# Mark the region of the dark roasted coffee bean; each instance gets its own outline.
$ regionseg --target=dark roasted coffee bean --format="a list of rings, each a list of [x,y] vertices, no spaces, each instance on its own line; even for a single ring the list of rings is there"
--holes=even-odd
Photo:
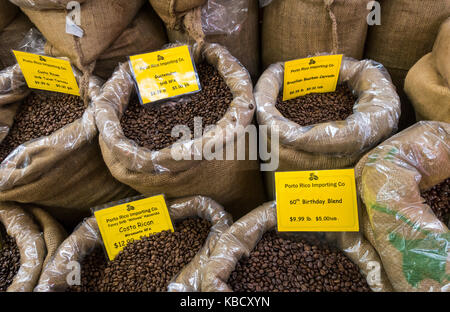
[[[224,80],[213,66],[206,63],[202,63],[197,67],[202,89],[200,92],[186,96],[178,100],[168,101],[162,104],[150,104],[146,106],[142,106],[136,97],[132,98],[120,121],[125,136],[134,141],[139,145],[154,150],[159,150],[171,145],[179,139],[171,136],[172,128],[177,125],[187,125],[190,129],[193,136],[194,132],[194,117],[201,117],[203,129],[208,125],[214,125],[223,117],[232,101],[233,97],[231,92]]]
[[[425,199],[427,205],[429,205],[435,214],[438,219],[445,224],[449,224],[450,214],[450,177],[441,183],[434,186],[430,189],[424,192],[420,195]]]
[[[237,264],[228,281],[234,291],[247,292],[261,291],[280,292],[352,292],[356,291],[369,293],[370,289],[365,279],[360,272],[358,267],[340,251],[331,247],[315,238],[311,238],[307,241],[303,239],[294,241],[280,237],[272,230],[264,234],[262,238],[247,258],[242,258]]]
[[[20,252],[14,238],[13,238],[8,235],[3,235],[3,240],[0,244],[0,292],[5,292],[12,283],[14,277],[17,273],[20,267]],[[4,232],[1,225],[0,226],[0,232]]]
[[[92,291],[109,292],[131,292],[166,291],[168,285],[172,278],[185,266],[190,262],[204,244],[209,233],[211,224],[207,220],[190,218],[182,221],[175,226],[175,232],[166,231],[149,236],[129,244],[119,253],[113,261],[107,261],[103,251],[99,248],[85,258],[81,265],[81,285],[70,287],[69,291],[84,292]]]
[[[8,134],[0,144],[0,163],[18,146],[28,141],[44,136],[48,136],[57,130],[81,117],[85,109],[83,102],[80,97],[66,94],[47,92],[32,92],[24,101],[20,106],[18,111],[14,119],[14,122]]]
[[[353,113],[353,107],[357,98],[351,92],[347,85],[344,84],[338,85],[335,92],[309,94],[289,100],[285,101],[282,100],[282,93],[281,91],[277,99],[276,107],[283,116],[297,123],[302,126],[306,126],[326,122],[344,120]]]

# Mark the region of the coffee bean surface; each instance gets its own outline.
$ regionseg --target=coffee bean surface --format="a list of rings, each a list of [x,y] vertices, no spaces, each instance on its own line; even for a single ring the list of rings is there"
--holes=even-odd
[[[420,195],[425,199],[427,205],[429,205],[435,214],[438,219],[446,225],[450,224],[449,223],[450,215],[450,178],[448,178],[444,181],[434,186],[430,189],[424,192]]]
[[[203,129],[208,125],[214,125],[223,117],[232,101],[233,97],[231,92],[225,81],[214,67],[207,63],[200,63],[197,68],[199,77],[202,87],[201,91],[192,95],[188,95],[179,100],[169,101],[162,104],[151,104],[144,106],[139,103],[137,97],[133,97],[130,102],[120,121],[125,136],[130,139],[135,141],[139,146],[145,147],[151,150],[159,150],[169,146],[181,138],[171,136],[172,128],[177,125],[185,125],[189,127],[193,136],[194,130],[194,117],[201,117]]]
[[[14,122],[8,134],[0,144],[0,163],[16,148],[20,145],[33,139],[49,135],[68,124],[69,124],[82,117],[85,108],[81,98],[73,95],[50,92],[32,92],[24,101],[20,106],[16,115],[15,114]]]
[[[314,93],[292,99],[291,100],[283,101],[282,91],[278,96],[276,106],[276,107],[284,117],[302,126],[306,126],[326,122],[344,120],[352,114],[354,104],[357,99],[352,93],[346,84],[342,84],[338,85],[335,92],[321,93]]]
[[[12,283],[14,277],[17,273],[20,267],[20,252],[14,238],[8,235],[2,234],[3,241],[0,242],[0,292],[5,292]]]
[[[149,236],[129,244],[119,253],[113,261],[107,261],[102,250],[98,249],[83,260],[81,267],[81,285],[70,287],[69,291],[84,292],[157,292],[165,291],[172,278],[185,266],[191,261],[203,245],[209,233],[211,225],[208,221],[196,218],[189,218],[176,225],[174,232],[166,231]]]
[[[248,258],[243,258],[239,261],[228,282],[234,291],[248,292],[369,292],[370,288],[357,266],[340,251],[330,247],[316,239],[293,241],[279,237],[274,231],[266,232],[255,248],[250,254]]]

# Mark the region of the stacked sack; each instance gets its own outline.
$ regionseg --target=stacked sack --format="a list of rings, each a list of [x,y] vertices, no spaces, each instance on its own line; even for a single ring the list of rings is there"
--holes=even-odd
[[[365,208],[363,218],[365,236],[377,250],[392,286],[397,291],[409,292],[414,291],[450,291],[450,233],[448,227],[440,220],[432,209],[448,209],[448,204],[438,205],[429,202],[425,203],[424,192],[450,178],[450,124],[441,122],[421,121],[384,142],[374,149],[359,162],[356,169],[358,186]]]
[[[421,58],[432,50],[440,26],[450,15],[450,2],[447,0],[398,0],[394,1],[386,0],[381,0],[381,25],[374,25],[369,28],[365,53],[365,57],[382,63],[388,70],[398,91],[402,101],[402,115],[399,128],[403,129],[415,122],[414,113],[410,103],[403,90],[406,75],[409,69]]]
[[[97,130],[94,119],[94,113],[92,105],[83,109],[81,117],[48,135],[37,138],[24,142],[10,151],[10,144],[15,143],[7,138],[22,133],[24,139],[30,134],[26,128],[20,129],[15,124],[21,112],[20,108],[33,94],[58,97],[63,95],[59,94],[28,90],[24,78],[17,63],[0,72],[0,150],[3,158],[0,164],[0,201],[14,201],[22,203],[32,203],[41,205],[56,218],[67,225],[78,223],[81,218],[89,214],[89,208],[96,205],[135,194],[133,190],[115,180],[109,172],[103,161],[97,141]],[[89,85],[89,95],[92,99],[99,91],[103,81],[92,75]],[[43,46],[45,41],[41,39],[33,39],[28,46]],[[64,110],[65,119],[73,112]],[[80,80],[81,74],[75,70],[77,80]],[[47,115],[46,122],[53,123],[54,119],[49,120]]]
[[[450,122],[450,64],[449,60],[450,52],[450,18],[448,18],[441,28],[432,51],[420,59],[411,69],[405,79],[405,91],[411,101],[414,108],[417,120],[430,120]]]
[[[198,252],[192,256],[189,262],[176,275],[167,277],[168,282],[167,291],[199,291],[201,281],[201,271],[221,234],[229,228],[232,223],[232,217],[218,204],[209,198],[200,196],[193,196],[169,201],[167,206],[172,222],[175,222],[174,228],[177,232],[177,223],[190,218],[195,218],[208,221],[211,226],[208,234],[203,244],[198,246]],[[68,282],[71,278],[72,271],[69,266],[74,261],[81,263],[95,252],[101,251],[102,262],[107,261],[103,258],[102,239],[95,216],[82,221],[74,231],[60,246],[51,261],[46,267],[41,275],[35,291],[47,292],[52,291],[66,291],[70,289]],[[139,259],[135,258],[136,264],[127,268],[131,274],[126,277],[127,281],[121,281],[120,285],[111,280],[105,283],[117,291],[131,291],[126,288],[128,282],[141,280],[132,291],[148,291],[142,286],[165,275],[169,269],[176,267],[177,263],[163,261],[156,264],[155,270],[163,270],[163,272],[153,271],[144,276],[142,271],[135,275],[140,264],[136,263]],[[168,257],[168,253],[172,253],[176,250],[171,251],[155,250],[151,257],[146,250],[141,253],[148,257],[144,265],[155,265],[154,263],[150,264],[150,258]],[[99,280],[99,276],[88,280],[84,287],[98,287],[95,280]],[[177,250],[182,253],[189,253],[187,249]],[[116,256],[115,261],[121,257],[123,251]],[[181,233],[181,235],[189,235],[192,233]],[[170,244],[168,240],[162,244]],[[147,280],[144,284],[141,279]],[[167,290],[161,287],[160,291]],[[100,263],[97,268],[101,270]],[[126,287],[118,290],[121,286]],[[104,278],[103,273],[100,279]]]
[[[10,202],[6,203],[0,203],[0,236],[6,234],[1,244],[6,241],[10,243],[2,247],[0,254],[2,265],[0,269],[2,273],[0,281],[2,290],[13,292],[29,292],[33,290],[37,283],[42,270],[47,264],[56,252],[57,249],[66,236],[66,233],[62,226],[42,209],[33,205],[19,205],[15,203]]]
[[[258,21],[259,15],[258,0],[184,0],[180,1],[166,0],[150,0],[150,2],[157,13],[165,23],[170,42],[185,42],[192,44],[196,42],[200,44],[204,42],[217,43],[226,47],[232,55],[236,57],[250,73],[251,77],[255,82],[259,74],[259,26]]]
[[[134,83],[128,64],[122,65],[105,84],[101,93],[95,100],[96,123],[100,133],[100,145],[105,163],[116,179],[145,195],[165,194],[169,199],[195,195],[207,196],[215,200],[236,218],[241,216],[251,209],[252,202],[262,203],[265,198],[257,159],[249,160],[249,146],[245,147],[245,160],[236,160],[237,140],[245,135],[240,129],[252,124],[255,108],[252,84],[248,73],[238,61],[223,47],[217,44],[205,44],[192,54],[200,55],[200,59],[196,61],[197,67],[202,61],[213,66],[229,88],[232,94],[228,108],[216,124],[218,130],[205,131],[201,137],[191,138],[172,151],[174,144],[156,150],[139,145],[137,141],[126,136],[121,121],[129,105],[131,95],[134,89]],[[221,154],[223,158],[208,160],[202,151],[206,146],[214,147],[216,155]],[[233,145],[233,160],[227,160],[225,153],[226,147]],[[188,159],[177,159],[173,156],[173,152],[188,155]],[[158,129],[145,140],[155,143],[154,133],[158,134],[161,130]],[[174,119],[179,112],[168,112],[168,118]],[[159,106],[151,107],[158,112]],[[162,104],[170,106],[175,103]],[[165,124],[160,122],[158,128]],[[163,115],[157,118],[162,121]],[[189,95],[185,98],[189,100]]]

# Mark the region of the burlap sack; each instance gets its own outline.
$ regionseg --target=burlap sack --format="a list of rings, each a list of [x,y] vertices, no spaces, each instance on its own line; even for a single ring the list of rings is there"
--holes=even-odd
[[[275,0],[264,8],[264,12],[262,28],[262,58],[263,68],[267,68],[270,64],[309,56],[318,53],[327,52],[340,53],[358,59],[362,59],[368,24],[366,18],[369,12],[366,7],[369,0]]]
[[[128,56],[137,54],[150,52],[161,48],[167,41],[167,37],[165,30],[161,21],[154,11],[149,5],[145,5],[133,20],[117,39],[101,54],[97,60],[96,65],[94,70],[94,74],[102,78],[106,79],[110,77],[119,62],[125,62]],[[46,44],[46,53],[53,56],[62,56],[63,54],[50,44]]]
[[[232,223],[232,217],[218,204],[209,198],[200,196],[194,196],[168,201],[168,207],[171,218],[174,222],[193,217],[198,217],[210,221],[212,225],[210,232],[204,245],[188,265],[185,266],[181,272],[174,277],[168,288],[169,291],[198,291],[200,286],[201,278],[201,269],[206,263],[210,253],[222,233],[229,228]],[[60,245],[54,258],[44,270],[34,291],[42,292],[57,291],[63,291],[67,289],[68,285],[66,280],[67,276],[71,271],[67,266],[69,262],[73,261],[82,262],[85,256],[91,253],[94,249],[102,246],[102,240],[95,217],[90,217],[82,222],[72,234]]]
[[[22,291],[32,291],[38,281],[42,269],[50,258],[55,254],[57,248],[66,237],[66,232],[55,220],[41,209],[34,206],[21,206],[11,202],[6,203],[0,203],[0,221],[5,228],[8,235],[14,237],[20,251],[20,267],[18,272],[14,278],[13,283],[8,287],[7,291],[15,292]]]
[[[248,257],[250,253],[255,247],[265,232],[276,229],[277,222],[275,202],[268,202],[255,209],[237,221],[227,230],[222,234],[211,253],[208,261],[202,271],[202,276],[201,291],[205,292],[218,291],[232,291],[227,282],[231,274],[242,257]],[[369,273],[372,269],[373,262],[381,263],[378,255],[371,245],[358,233],[333,233],[326,239],[333,243],[360,268],[361,272],[367,279],[369,285],[373,291],[391,291],[391,286],[388,281],[382,266],[380,266],[379,279],[373,279]],[[296,234],[293,234],[289,236],[295,239]]]
[[[240,30],[229,35],[225,34],[205,35],[202,29],[202,22],[200,14],[200,6],[186,13],[186,15],[182,20],[182,26],[179,30],[166,27],[170,42],[186,42],[190,44],[204,41],[212,43],[217,43],[227,48],[234,57],[236,57],[249,72],[254,82],[256,82],[259,76],[260,60],[259,52],[260,48],[259,31],[259,15],[258,0],[249,0],[248,15],[242,24]]]
[[[11,50],[14,49],[18,49],[21,42],[27,33],[33,26],[25,14],[21,13],[17,14],[14,20],[0,32],[0,69],[3,69],[16,63],[16,60]]]
[[[195,8],[203,5],[208,0],[149,0],[149,1],[157,13],[168,27],[170,29],[180,26],[180,22],[181,18],[185,15],[191,10]]]
[[[387,72],[381,65],[369,60],[358,61],[348,58],[344,58],[341,67],[338,83],[347,83],[358,97],[353,109],[354,113],[344,121],[322,123],[307,127],[303,127],[283,116],[277,109],[275,105],[278,94],[282,90],[284,75],[284,63],[277,63],[270,66],[260,78],[255,88],[255,98],[257,106],[257,117],[259,125],[266,125],[271,132],[278,128],[279,136],[279,162],[278,171],[316,170],[325,169],[336,169],[354,166],[364,152],[392,134],[396,130],[400,112],[400,102]],[[273,188],[273,175],[269,172],[266,178],[269,193]]]
[[[93,67],[93,63],[100,55],[104,51],[118,38],[123,31],[130,23],[144,3],[144,0],[131,1],[123,0],[112,1],[104,0],[85,0],[81,5],[81,27],[84,32],[84,36],[80,38],[66,33],[66,20],[67,12],[64,5],[68,1],[63,1],[57,6],[62,9],[48,9],[47,2],[52,3],[52,1],[46,1],[42,4],[38,2],[29,5],[29,1],[22,1],[28,4],[20,6],[22,10],[30,19],[42,33],[49,43],[59,51],[69,58],[77,67],[83,71],[92,72]]]
[[[0,0],[0,33],[15,17],[15,16],[19,11],[18,7],[14,5],[10,2],[7,0]]]
[[[447,227],[437,219],[429,206],[425,204],[420,193],[450,177],[450,124],[440,122],[422,121],[390,138],[373,150],[358,163],[357,180],[366,211],[369,226],[364,227],[364,234],[372,243],[379,254],[391,284],[396,291],[450,291],[450,242],[450,233]]]
[[[70,0],[8,0],[11,2],[15,4],[20,7],[28,8],[33,9],[39,9],[41,10],[46,9],[66,9],[68,4],[72,1]],[[85,2],[85,0],[77,0],[77,2],[81,4]]]
[[[414,108],[417,120],[432,120],[437,121],[450,122],[450,89],[447,83],[437,70],[432,53],[429,53],[419,60],[409,71],[405,81],[405,91],[411,101]]]
[[[450,64],[449,60],[450,52],[450,16],[442,25],[439,32],[438,36],[434,44],[432,53],[436,68],[440,74],[446,82],[448,87],[450,87]]]
[[[129,72],[128,63],[120,67],[105,85],[101,94],[95,99],[96,113],[96,121],[100,134],[100,145],[105,162],[115,178],[145,195],[165,194],[169,199],[193,195],[200,195],[209,197],[220,203],[236,218],[241,216],[251,209],[254,202],[263,203],[264,196],[258,160],[241,160],[205,160],[202,153],[202,160],[194,160],[194,153],[198,146],[216,146],[216,153],[225,151],[226,144],[236,140],[235,135],[239,136],[241,132],[237,132],[240,126],[245,127],[251,124],[255,108],[251,83],[248,73],[225,48],[215,44],[206,44],[202,50],[205,61],[213,65],[225,80],[233,94],[233,100],[224,116],[216,125],[226,134],[225,138],[211,131],[206,133],[203,137],[183,143],[183,147],[191,157],[190,160],[174,160],[171,153],[171,146],[155,152],[142,147],[125,136],[120,125],[120,119],[127,106],[134,84]],[[234,144],[235,154],[238,144]]]
[[[133,190],[115,180],[110,174],[103,161],[97,141],[97,130],[95,124],[93,106],[89,106],[81,118],[48,136],[29,141],[16,148],[0,165],[0,201],[14,201],[22,203],[32,203],[46,206],[46,210],[59,220],[69,226],[89,214],[89,208],[96,205],[135,194]],[[0,95],[0,139],[3,140],[7,133],[22,99],[28,95],[29,91],[25,86],[25,81],[17,64],[0,73]],[[90,85],[91,97],[98,93],[101,85],[99,79],[92,76]],[[78,80],[81,75],[77,73]]]

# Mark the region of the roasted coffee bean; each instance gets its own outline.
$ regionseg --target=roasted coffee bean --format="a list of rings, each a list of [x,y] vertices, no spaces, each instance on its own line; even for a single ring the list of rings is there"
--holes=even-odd
[[[356,265],[341,252],[316,239],[304,239],[293,241],[279,237],[274,231],[265,233],[248,258],[242,258],[229,278],[228,282],[234,291],[255,292],[263,291],[268,292],[369,292],[370,288]]]
[[[0,243],[0,292],[5,292],[12,283],[14,277],[17,273],[20,267],[20,252],[14,238],[8,235],[2,235],[3,239]],[[0,228],[0,231],[4,232],[2,228]]]
[[[98,249],[84,259],[81,265],[81,285],[70,287],[69,291],[84,292],[92,291],[109,292],[143,292],[166,291],[168,285],[172,278],[186,265],[190,262],[203,245],[209,233],[211,225],[207,220],[189,218],[176,225],[175,232],[166,231],[149,236],[129,244],[119,253],[113,261],[107,261],[102,250]]]
[[[427,205],[429,205],[435,214],[438,219],[445,224],[449,224],[450,214],[450,177],[441,183],[434,186],[430,189],[424,192],[420,195],[425,199]]]
[[[191,133],[194,134],[194,117],[201,117],[203,129],[208,125],[214,125],[223,117],[232,101],[233,97],[231,92],[224,80],[213,66],[206,63],[202,63],[197,66],[200,81],[202,86],[202,90],[194,94],[185,96],[177,100],[164,102],[163,104],[149,104],[145,106],[141,105],[136,97],[132,98],[120,121],[125,136],[138,144],[151,150],[159,150],[169,146],[181,138],[171,136],[172,128],[177,125],[186,125],[191,129]]]
[[[306,126],[326,122],[344,120],[353,113],[353,108],[354,104],[357,99],[353,94],[346,84],[338,85],[335,92],[321,93],[314,93],[292,99],[291,100],[283,101],[282,91],[279,95],[277,99],[276,107],[283,116],[293,121],[302,126]]]
[[[84,111],[84,104],[80,97],[72,95],[49,92],[32,92],[24,101],[20,106],[18,111],[14,119],[14,122],[8,134],[0,144],[0,163],[18,146],[26,142],[43,136],[47,136],[66,125],[71,123],[81,117]]]

